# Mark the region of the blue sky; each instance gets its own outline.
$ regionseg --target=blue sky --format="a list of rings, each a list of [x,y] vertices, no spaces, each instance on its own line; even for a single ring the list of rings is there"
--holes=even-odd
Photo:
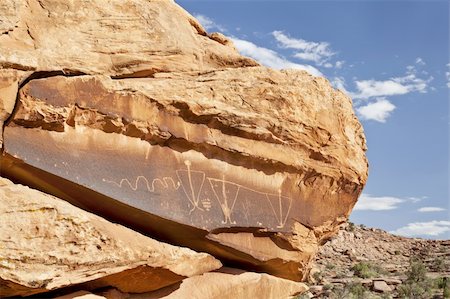
[[[369,149],[367,153],[370,165],[368,182],[360,199],[351,216],[351,221],[373,227],[378,227],[400,235],[444,239],[450,239],[449,180],[449,93],[450,83],[449,44],[449,1],[225,1],[210,1],[178,0],[179,4],[197,18],[209,32],[221,32],[233,39],[239,51],[244,55],[253,57],[261,63],[274,68],[295,68],[308,70],[311,74],[324,76],[336,87],[346,91],[353,99],[355,110],[364,127]]]

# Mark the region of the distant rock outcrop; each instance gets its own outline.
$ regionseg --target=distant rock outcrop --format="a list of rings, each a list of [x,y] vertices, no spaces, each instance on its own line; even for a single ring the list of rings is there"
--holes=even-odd
[[[303,71],[277,71],[261,66],[251,59],[239,55],[230,40],[218,33],[208,34],[196,20],[172,1],[116,0],[112,1],[6,0],[0,6],[0,125],[3,129],[0,175],[58,197],[87,210],[161,240],[212,254],[228,265],[299,281],[306,278],[312,260],[320,245],[346,221],[367,179],[366,145],[362,128],[353,112],[351,100],[341,92],[333,89],[326,79],[314,77]]]
[[[429,240],[417,238],[409,238],[393,235],[380,229],[370,228],[350,223],[342,226],[341,230],[331,240],[321,247],[316,257],[309,277],[311,297],[318,298],[332,298],[346,293],[346,297],[350,297],[358,293],[361,298],[372,298],[376,292],[383,292],[397,299],[400,291],[407,279],[407,273],[411,270],[410,262],[416,260],[422,264],[428,278],[432,281],[441,281],[441,285],[432,282],[426,289],[428,296],[415,296],[411,298],[442,298],[445,279],[447,279],[447,288],[450,288],[450,240]],[[417,289],[419,284],[416,280],[412,285]]]

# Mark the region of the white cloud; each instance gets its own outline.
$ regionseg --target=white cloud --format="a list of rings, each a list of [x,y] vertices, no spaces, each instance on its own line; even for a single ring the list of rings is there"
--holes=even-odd
[[[319,70],[312,66],[308,65],[298,64],[290,61],[281,56],[276,52],[270,49],[258,46],[248,41],[236,38],[232,38],[235,45],[239,52],[243,55],[248,56],[258,61],[263,65],[277,69],[298,69],[307,71],[315,76],[324,76]]]
[[[366,99],[372,97],[392,95],[396,95],[405,94],[409,92],[407,87],[399,83],[392,80],[383,81],[367,80],[360,81],[355,81],[358,92],[353,94],[353,98]]]
[[[421,65],[426,65],[426,64],[421,57],[417,57],[415,61],[416,64]]]
[[[449,69],[449,71],[448,71],[444,74],[446,74],[447,83],[447,87],[450,88],[450,67],[450,63],[446,65]]]
[[[423,235],[432,236],[437,236],[449,231],[450,231],[450,221],[441,221],[433,220],[435,221],[423,222],[418,222],[410,223],[405,226],[391,232],[391,233],[410,237],[411,236],[419,236]]]
[[[210,18],[206,16],[199,14],[195,14],[194,16],[203,27],[208,31],[214,29],[216,29],[220,31],[225,32],[227,31],[224,27],[216,23]]]
[[[408,197],[408,198],[411,202],[416,203],[428,198],[427,196],[422,196],[420,197]]]
[[[272,34],[278,42],[278,45],[283,48],[287,48],[291,49],[298,50],[293,56],[299,59],[303,60],[312,61],[319,65],[323,65],[329,58],[335,54],[330,48],[329,43],[323,42],[316,42],[308,41],[301,39],[292,38],[285,34],[281,31],[273,31]]]
[[[393,78],[392,80],[395,82],[403,84],[408,90],[408,92],[419,91],[417,92],[425,93],[429,82],[434,78],[430,76],[427,80],[419,78],[414,74],[407,74],[406,76],[402,77]]]
[[[364,120],[372,120],[384,123],[388,117],[389,117],[396,107],[390,102],[384,98],[377,98],[376,101],[363,106],[357,107],[356,110],[358,115]]]
[[[422,93],[426,93],[427,88],[428,84],[434,77],[430,77],[427,79],[423,79],[419,78],[414,74],[412,69],[408,69],[407,75],[400,77],[395,77],[385,81],[367,80],[356,81],[355,84],[356,84],[357,92],[352,94],[353,97],[359,99],[367,99],[373,97],[388,96],[397,95],[401,95],[417,91]]]
[[[445,211],[446,209],[439,207],[422,207],[417,210],[419,212],[436,212]]]
[[[371,196],[373,195],[363,193],[359,198],[356,205],[355,204],[354,210],[368,210],[377,211],[392,210],[398,208],[398,205],[406,201],[405,199],[387,196],[379,197]]]
[[[344,65],[345,61],[344,61],[340,60],[342,61],[336,61],[335,66],[337,69],[343,68],[341,67]]]

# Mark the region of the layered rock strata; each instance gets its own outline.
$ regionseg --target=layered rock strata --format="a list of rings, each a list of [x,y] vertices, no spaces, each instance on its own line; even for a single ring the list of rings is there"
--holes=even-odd
[[[228,264],[296,280],[305,279],[311,261],[319,246],[345,222],[367,179],[367,162],[365,156],[365,140],[361,126],[353,113],[351,100],[339,91],[334,90],[326,79],[314,77],[303,71],[276,71],[260,66],[251,59],[240,56],[227,38],[219,34],[207,34],[197,21],[171,1],[90,1],[25,0],[4,2],[1,7],[0,61],[3,93],[0,97],[0,122],[6,121],[0,175],[45,191],[89,210],[163,240],[214,254]]]
[[[81,210],[62,200],[24,186],[12,184],[9,180],[0,177],[0,229],[1,233],[0,246],[0,297],[17,296],[26,296],[75,285],[85,289],[95,289],[107,286],[113,286],[123,292],[142,293],[158,289],[181,281],[186,278],[221,268],[221,263],[213,257],[205,253],[198,253],[186,248],[182,248],[159,242],[119,225],[111,223],[97,216]]]
[[[142,294],[133,294],[120,292],[116,289],[110,289],[103,291],[96,292],[95,294],[81,291],[56,298],[61,299],[90,298],[86,296],[93,298],[124,299],[154,299],[158,298],[171,299],[180,298],[178,299],[190,298],[194,299],[215,298],[233,299],[238,298],[293,298],[297,295],[303,293],[309,289],[305,284],[275,277],[267,274],[253,273],[230,268],[223,268],[216,271],[199,275],[185,279],[180,283],[158,290]]]

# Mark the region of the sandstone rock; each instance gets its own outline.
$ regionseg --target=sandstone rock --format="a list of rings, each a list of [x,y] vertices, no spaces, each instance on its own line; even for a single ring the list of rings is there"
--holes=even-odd
[[[24,186],[13,184],[4,178],[0,178],[0,229],[2,238],[0,240],[0,297],[11,296],[26,296],[71,285],[82,284],[80,287],[88,290],[106,286],[113,286],[125,292],[148,292],[180,281],[184,278],[219,268],[221,263],[208,254],[195,252],[189,249],[176,247],[153,240],[129,229],[106,221],[99,217],[83,211],[61,200]]]
[[[32,73],[13,69],[2,69],[0,66],[0,150],[2,147],[3,140],[2,135],[2,131],[4,122],[8,119],[12,112],[14,108],[16,101],[20,84]]]
[[[338,230],[339,224],[345,222],[367,179],[366,147],[362,127],[353,113],[351,100],[339,91],[334,90],[326,79],[313,77],[302,71],[276,71],[258,66],[253,60],[240,56],[226,37],[219,34],[208,35],[194,19],[171,1],[154,0],[102,1],[8,0],[1,6],[0,65],[5,71],[33,72],[25,79],[9,80],[19,88],[15,111],[4,131],[4,151],[1,157],[0,174],[57,196],[79,206],[167,241],[211,253],[246,268],[296,280],[305,279],[314,254],[322,243]],[[3,105],[3,122],[11,111],[11,96]]]
[[[101,299],[105,298],[105,297],[97,295],[94,294],[86,291],[78,291],[76,292],[62,296],[55,297],[55,299]]]
[[[250,272],[244,272],[239,270],[227,268],[223,268],[218,272],[212,272],[184,279],[179,286],[170,286],[160,290],[145,294],[145,299],[154,299],[158,298],[171,299],[178,299],[190,298],[194,299],[215,298],[231,299],[240,298],[292,298],[292,296],[306,292],[308,288],[305,284],[275,277],[270,275]],[[126,298],[132,299],[137,297],[132,295]]]
[[[373,282],[373,286],[372,289],[376,292],[391,292],[392,290],[390,286],[383,280],[376,280]]]
[[[59,0],[3,0],[0,9],[0,68],[39,72],[59,72],[67,74],[100,74],[118,77],[125,76],[130,77],[149,76],[157,72],[189,71],[196,70],[205,71],[222,67],[239,67],[259,64],[250,59],[240,56],[228,39],[223,36],[210,37],[196,20],[173,1],[159,0],[146,1],[142,0],[83,1],[77,0],[68,2]]]
[[[279,72],[260,67],[238,70],[230,69],[206,73],[158,75],[150,79],[114,80],[107,77],[87,76],[68,78],[60,76],[30,81],[20,91],[18,108],[11,122],[5,129],[5,152],[2,173],[100,213],[107,213],[115,219],[139,226],[172,242],[201,250],[207,250],[226,259],[246,263],[253,269],[297,280],[304,278],[307,267],[321,240],[335,230],[346,219],[363,185],[366,170],[361,129],[352,112],[350,101],[330,87],[326,80],[314,78],[302,72]],[[133,212],[139,219],[123,218],[122,202],[138,210]],[[173,228],[173,222],[202,230],[198,232],[181,232],[179,227]],[[306,95],[317,89],[323,94],[306,99]],[[94,197],[94,193],[107,197],[87,201],[82,199]],[[152,219],[152,215],[168,220],[168,224]],[[354,160],[342,155],[343,151],[351,152]],[[341,109],[335,119],[333,111]],[[161,223],[155,231],[155,220]],[[41,183],[34,177],[45,178]],[[33,180],[26,179],[33,173]]]
[[[371,279],[361,279],[359,282],[364,286],[371,286],[373,284],[373,280]]]

